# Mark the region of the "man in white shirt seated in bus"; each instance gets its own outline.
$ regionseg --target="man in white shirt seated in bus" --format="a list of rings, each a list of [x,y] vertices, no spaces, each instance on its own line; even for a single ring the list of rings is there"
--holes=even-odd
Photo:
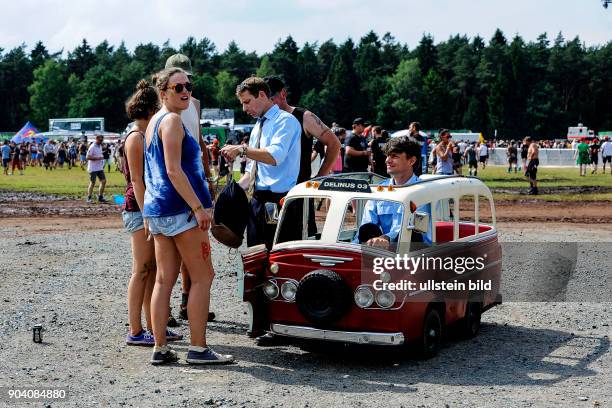
[[[360,231],[353,240],[354,243],[362,243],[366,245],[388,249],[399,240],[401,229],[402,217],[404,210],[402,205],[394,202],[381,200],[368,200],[361,221]],[[380,183],[380,185],[408,186],[421,180],[413,172],[413,166],[421,152],[421,147],[417,142],[405,136],[400,137],[391,138],[385,147],[384,152],[387,156],[386,161],[387,171],[391,178]],[[379,234],[367,239],[359,235],[365,234],[363,227],[369,223]],[[430,231],[422,237],[424,243],[431,243]],[[430,206],[426,205],[417,209],[431,214]],[[374,227],[379,226],[379,231]]]

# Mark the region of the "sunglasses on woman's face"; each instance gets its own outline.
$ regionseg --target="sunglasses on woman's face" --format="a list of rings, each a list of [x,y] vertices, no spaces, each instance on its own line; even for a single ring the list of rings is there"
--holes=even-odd
[[[191,82],[187,82],[183,84],[181,83],[169,84],[166,89],[173,89],[177,94],[182,92],[184,89],[188,92],[192,92],[193,87]]]

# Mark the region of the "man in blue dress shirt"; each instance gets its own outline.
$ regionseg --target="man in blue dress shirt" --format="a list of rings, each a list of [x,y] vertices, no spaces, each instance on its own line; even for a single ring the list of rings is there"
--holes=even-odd
[[[401,224],[404,211],[403,205],[392,201],[376,200],[369,200],[365,206],[360,225],[373,224],[379,227],[381,234],[361,242],[366,245],[389,249],[393,243],[397,243],[401,230]],[[385,147],[387,173],[392,177],[382,182],[381,185],[391,185],[398,186],[414,184],[420,180],[418,176],[413,173],[413,166],[422,152],[419,143],[405,136],[391,138]],[[419,211],[430,212],[429,205],[419,208]],[[360,243],[359,233],[352,242]],[[427,235],[422,238],[426,243],[431,241]]]
[[[238,156],[251,159],[246,167],[246,171],[238,183],[246,191],[253,190],[247,233],[247,246],[252,246],[265,243],[267,248],[271,248],[276,226],[267,224],[265,220],[265,204],[271,202],[279,205],[279,202],[296,183],[300,167],[300,138],[302,130],[298,120],[291,114],[282,110],[272,102],[270,88],[262,78],[250,77],[238,85],[236,92],[244,111],[259,120],[251,133],[249,145],[229,145],[222,148],[221,153],[231,162]]]

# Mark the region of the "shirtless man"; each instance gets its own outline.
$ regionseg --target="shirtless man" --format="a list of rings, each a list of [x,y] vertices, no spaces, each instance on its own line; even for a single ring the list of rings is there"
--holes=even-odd
[[[529,180],[531,186],[528,194],[533,195],[538,195],[537,178],[537,170],[539,163],[539,148],[537,143],[533,143],[532,138],[528,136],[524,140],[524,144],[528,146],[527,157],[527,165],[525,173],[525,177]]]

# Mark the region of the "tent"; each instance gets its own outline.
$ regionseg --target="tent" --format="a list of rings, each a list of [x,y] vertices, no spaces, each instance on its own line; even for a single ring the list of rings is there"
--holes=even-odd
[[[26,142],[30,140],[35,134],[39,133],[37,129],[28,121],[11,139],[12,142],[19,143]]]

